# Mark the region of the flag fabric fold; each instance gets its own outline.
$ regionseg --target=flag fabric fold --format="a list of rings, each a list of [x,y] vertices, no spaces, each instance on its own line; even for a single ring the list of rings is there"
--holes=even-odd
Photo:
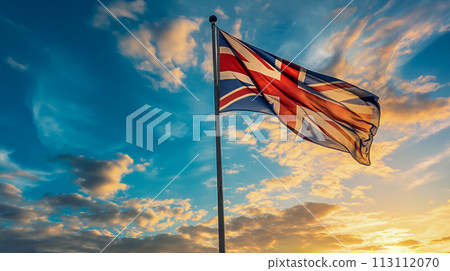
[[[252,111],[275,115],[292,131],[304,139],[322,146],[349,153],[358,162],[364,165],[370,165],[370,148],[379,125],[380,117],[380,108],[377,96],[354,85],[336,78],[312,71],[262,50],[254,46],[242,41],[220,29],[218,33],[219,48],[220,84],[220,112],[237,111]],[[309,130],[304,130],[307,125]]]

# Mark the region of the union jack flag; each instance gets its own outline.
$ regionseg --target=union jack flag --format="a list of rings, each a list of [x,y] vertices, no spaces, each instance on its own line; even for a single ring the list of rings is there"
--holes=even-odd
[[[379,125],[380,115],[380,108],[377,96],[354,85],[332,77],[312,71],[269,53],[240,40],[220,29],[218,35],[220,55],[220,112],[235,111],[249,111],[260,112],[275,115],[292,131],[305,140],[330,148],[350,153],[355,160],[364,165],[370,165],[370,148]],[[315,132],[306,135],[301,128],[306,119]],[[295,116],[293,119],[286,116]]]

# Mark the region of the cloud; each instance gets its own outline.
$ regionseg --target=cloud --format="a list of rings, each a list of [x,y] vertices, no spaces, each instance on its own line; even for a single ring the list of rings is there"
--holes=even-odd
[[[449,242],[450,240],[450,236],[446,236],[448,237],[443,237],[439,239],[433,240],[431,241],[434,242]]]
[[[422,75],[410,82],[404,80],[398,73],[399,67],[403,65],[424,48],[431,40],[439,35],[439,30],[442,25],[442,13],[445,8],[442,3],[435,6],[418,6],[398,17],[378,17],[374,15],[369,15],[348,26],[341,32],[335,33],[328,38],[327,54],[323,53],[318,49],[311,48],[309,58],[315,59],[314,55],[322,56],[322,63],[326,63],[325,72],[358,85],[380,96],[382,117],[380,126],[398,131],[409,132],[416,128],[417,124],[422,130],[449,117],[450,103],[450,97],[433,97],[422,94],[436,91],[446,85],[432,82],[436,78],[431,75]],[[331,53],[330,57],[323,59]],[[435,16],[429,16],[432,12]],[[403,90],[402,94],[397,90]]]
[[[303,207],[298,205],[291,208],[280,210],[275,214],[267,214],[251,217],[242,216],[230,219],[227,223],[227,250],[233,252],[310,251],[318,250],[322,247],[332,248],[336,251],[342,250],[333,238],[325,234],[323,229],[316,228],[314,220]],[[102,230],[80,229],[69,227],[63,227],[63,223],[53,222],[32,223],[26,227],[4,229],[0,230],[0,251],[7,252],[97,252],[107,244],[112,237],[108,234],[101,234]],[[217,252],[217,229],[206,223],[200,223],[192,226],[185,225],[178,228],[176,233],[172,234],[165,233],[136,238],[125,237],[117,239],[105,252]],[[320,219],[324,219],[340,209],[334,205],[315,203],[306,203],[307,207],[311,209]],[[361,243],[360,239],[354,236],[342,235],[341,240],[351,243]]]
[[[410,239],[406,240],[399,242],[394,245],[398,246],[415,247],[416,247],[421,244],[420,243],[420,242],[416,240],[415,240]]]
[[[128,155],[118,154],[117,160],[101,160],[89,159],[82,156],[66,155],[62,155],[58,156],[58,160],[67,161],[69,165],[73,168],[72,173],[78,177],[74,179],[74,183],[80,186],[82,191],[92,196],[104,199],[111,198],[121,190],[125,190],[129,187],[121,182],[123,177],[133,171],[130,167],[133,163],[133,160]]]
[[[10,155],[14,152],[8,150],[0,149],[0,170],[4,172],[0,172],[0,179],[10,180],[11,181],[15,181],[17,185],[18,183],[23,184],[30,184],[29,180],[33,181],[37,181],[43,179],[44,179],[45,172],[38,171],[25,169],[10,159]]]
[[[125,18],[133,20],[138,20],[137,15],[145,13],[146,8],[146,4],[144,0],[136,0],[131,2],[123,1],[118,0],[114,2],[107,6],[108,8],[118,19]],[[99,5],[97,8],[97,12],[94,16],[92,23],[94,27],[100,28],[104,28],[109,26],[111,20],[115,20],[110,14],[103,6]]]
[[[434,181],[443,176],[441,176],[432,170],[432,167],[438,165],[444,165],[447,159],[450,155],[450,147],[445,147],[443,151],[421,159],[409,169],[404,171],[400,173],[394,177],[397,181],[402,181],[407,183],[407,189],[413,189],[426,184]]]
[[[239,173],[239,171],[235,169],[226,169],[225,168],[224,173],[228,175],[235,174]]]
[[[354,14],[357,10],[357,7],[355,6],[351,6],[353,7],[348,7],[343,11],[342,11],[344,7],[338,8],[334,10],[333,11],[329,16],[330,18],[334,18],[336,15],[340,13],[339,17],[336,19],[340,20],[344,20],[354,15]]]
[[[93,230],[79,231],[73,231],[66,229],[62,229],[62,223],[51,223],[49,224],[36,224],[32,227],[22,228],[24,227],[10,228],[0,228],[0,252],[16,252],[20,253],[41,252],[99,252],[102,247],[108,243],[109,237],[103,236],[97,231]]]
[[[400,83],[398,87],[403,90],[407,93],[426,93],[433,92],[449,84],[440,84],[436,82],[431,82],[436,80],[436,76],[426,75],[422,75],[417,78],[416,79],[409,82],[403,81],[405,82]]]
[[[147,232],[152,231],[158,231],[165,230],[175,225],[175,222],[184,223],[188,221],[198,221],[208,213],[204,209],[193,210],[189,199],[169,199],[167,200],[156,200],[132,223],[137,230],[142,230]],[[83,218],[88,219],[92,223],[96,221],[96,223],[103,223],[104,227],[108,227],[114,224],[124,226],[152,200],[145,198],[139,199],[133,198],[123,200],[120,206],[110,203],[97,206],[89,214],[85,214]]]
[[[18,178],[22,178],[32,180],[39,180],[39,177],[26,171],[12,171],[14,172],[4,173],[0,173],[0,178],[9,179],[13,180]]]
[[[240,32],[242,21],[243,20],[239,18],[238,20],[237,18],[233,26],[233,29],[232,36],[233,34],[236,38],[241,39],[242,39],[242,34]]]
[[[393,0],[391,0],[387,3],[379,10],[373,15],[377,16],[379,14],[384,12],[389,9],[392,5]]]
[[[7,179],[12,179],[15,177],[13,175],[5,173],[0,173],[0,178]]]
[[[204,185],[208,188],[215,188],[216,186],[217,180],[216,182],[216,177],[212,177],[203,182]]]
[[[154,54],[157,52],[151,41],[153,39],[153,35],[149,29],[145,28],[145,25],[140,25],[139,29],[135,31],[135,35],[137,35],[142,43],[143,43],[148,50],[142,47],[142,45],[131,36],[127,35],[122,37],[119,41],[119,48],[122,54],[130,57],[139,59],[142,58],[149,58],[155,64],[159,63],[148,54],[149,51]]]
[[[27,223],[28,223],[32,220],[35,220],[39,218],[39,216],[37,212],[22,207],[11,205],[4,203],[0,203],[0,220],[10,220],[18,222]]]
[[[164,234],[160,234],[155,236],[146,237],[142,239],[126,238],[120,239],[117,243],[112,245],[108,250],[110,252],[117,252],[121,253],[128,252],[144,252],[148,253],[157,252],[165,252],[178,253],[182,252],[199,253],[208,253],[217,252],[217,249],[213,247],[208,247],[201,244],[195,243],[188,239],[187,239],[180,235]]]
[[[386,247],[378,245],[368,245],[370,246],[366,246],[358,247],[357,249],[358,251],[367,252],[365,251],[369,252],[373,252],[382,251],[386,250]]]
[[[151,199],[130,199],[122,201],[120,209],[115,203],[95,200],[78,194],[62,194],[43,198],[31,208],[0,204],[0,213],[4,220],[21,221],[21,225],[15,224],[7,228],[0,228],[0,252],[99,252],[113,237],[111,231],[118,231]],[[323,223],[327,226],[344,245],[352,251],[428,252],[441,251],[446,242],[448,226],[448,203],[438,207],[425,214],[412,216],[389,216],[383,213],[359,213],[351,212],[346,208],[335,204],[312,202],[306,202],[305,206]],[[345,250],[328,232],[301,204],[286,208],[273,209],[268,212],[261,211],[235,217],[226,217],[227,251],[232,252],[341,252]],[[191,225],[186,224],[187,219],[196,219],[194,214],[189,216],[191,209],[190,200],[156,200],[147,211],[131,225],[129,229],[108,248],[106,252],[217,252],[217,237],[216,218]],[[72,215],[58,213],[62,222],[54,222],[44,219],[37,220],[37,211],[32,208],[61,210],[65,207],[71,207]],[[167,225],[177,216],[183,224],[172,233],[154,233],[144,237],[143,232],[149,233],[159,225]],[[432,229],[437,226],[433,221],[439,221],[444,227],[437,231]],[[433,234],[423,240],[421,235],[432,230]]]
[[[142,45],[131,36],[127,34],[123,36],[119,37],[119,47],[121,54],[134,60],[136,69],[144,73],[156,87],[162,87],[172,91],[172,87],[176,87],[180,86],[180,81],[186,77],[181,68],[185,69],[197,65],[197,58],[194,51],[197,46],[196,40],[193,36],[193,33],[199,30],[202,20],[198,18],[190,19],[184,17],[180,17],[163,26],[155,25],[141,24],[136,32],[136,35],[150,52],[158,58],[166,67],[170,72],[167,71],[156,58],[151,55]],[[154,76],[156,75],[163,78],[158,84]]]
[[[50,69],[43,69],[39,70],[39,79],[32,94],[32,101],[29,106],[33,116],[33,121],[36,127],[39,139],[47,148],[54,149],[58,149],[68,147],[86,149],[93,149],[100,145],[96,140],[98,134],[94,135],[92,133],[93,127],[97,126],[99,122],[99,116],[94,113],[98,108],[95,106],[89,106],[90,100],[86,98],[84,91],[92,90],[81,78],[86,78],[83,69],[71,69],[70,72],[65,72],[68,68],[72,68],[78,64],[76,59],[54,63]],[[61,88],[67,89],[67,92],[60,92]]]
[[[342,198],[346,195],[351,196],[351,188],[342,183],[343,180],[350,179],[359,174],[368,174],[385,178],[389,177],[397,171],[385,163],[383,159],[397,149],[401,143],[405,141],[407,137],[389,141],[375,142],[372,147],[371,159],[372,163],[372,167],[363,167],[356,163],[348,154],[329,149],[307,142],[299,142],[291,139],[287,141],[281,140],[277,123],[263,122],[259,128],[269,131],[270,143],[263,145],[257,150],[261,155],[269,158],[273,161],[276,161],[279,165],[291,168],[290,176],[280,176],[280,178],[286,186],[293,189],[302,187],[302,183],[307,182],[311,184],[309,194],[313,196],[332,199],[335,198]],[[264,195],[268,192],[275,192],[283,191],[282,187],[275,179],[269,182],[265,181],[260,181],[260,187],[255,190],[255,194]],[[358,197],[353,197],[354,200],[367,200],[366,198]],[[274,185],[269,187],[269,183]]]
[[[447,251],[448,245],[445,241],[450,229],[449,222],[450,200],[428,211],[418,214],[410,214],[399,216],[385,217],[389,219],[391,225],[396,225],[397,228],[404,229],[404,237],[393,242],[389,242],[392,246],[403,245],[410,246],[404,249],[400,248],[393,248],[394,251],[405,251],[426,252],[430,252],[434,251],[438,252]],[[415,241],[420,242],[422,246],[419,246]],[[442,240],[442,242],[437,242],[434,240]],[[412,242],[406,240],[408,240],[415,240]],[[402,241],[408,241],[403,243]]]
[[[215,235],[217,234],[217,229],[208,226],[203,224],[198,224],[200,225],[188,226],[182,226],[177,229],[178,233],[179,232],[186,237],[189,237],[189,239],[198,242],[204,241],[204,239],[209,239]]]
[[[40,200],[41,207],[49,211],[55,215],[59,214],[67,227],[73,225],[75,229],[80,229],[92,227],[102,227],[104,230],[120,232],[144,207],[147,207],[134,221],[122,235],[127,236],[141,237],[146,232],[155,232],[165,230],[173,226],[177,223],[185,223],[188,221],[197,221],[207,215],[207,211],[203,209],[193,210],[189,199],[179,199],[157,200],[153,201],[150,206],[146,206],[153,199],[144,198],[140,199],[134,198],[128,199],[120,198],[120,205],[110,201],[97,200],[74,193],[70,194],[62,194],[46,197]],[[68,206],[72,211],[72,215],[61,215],[60,212]]]
[[[40,200],[43,201],[53,208],[56,207],[66,207],[79,208],[77,209],[83,208],[96,206],[95,205],[96,202],[92,200],[92,198],[81,195],[76,193],[71,193],[73,194],[59,194],[54,196],[50,196],[44,197],[44,198]]]
[[[349,189],[341,183],[341,178],[334,176],[328,176],[324,175],[320,180],[315,181],[312,183],[310,195],[319,197],[332,199],[335,198],[342,198],[343,196],[344,191],[349,191]]]
[[[0,17],[0,21],[1,21],[19,30],[23,31],[27,29],[25,26],[11,20],[5,17],[1,16]]]
[[[22,191],[13,185],[11,184],[4,183],[0,183],[0,197],[2,197],[6,199],[11,199],[15,200],[23,198],[22,197]]]
[[[205,57],[201,65],[202,69],[205,73],[204,75],[204,79],[211,81],[213,80],[213,68],[212,49],[212,45],[209,41],[209,43],[203,43],[202,45],[202,49],[203,47]]]
[[[13,152],[8,150],[0,149],[0,167],[3,169],[7,168],[8,169],[17,169],[18,167],[13,161],[12,163],[10,156]]]
[[[271,213],[263,213],[253,216],[240,216],[227,219],[226,227],[227,233],[227,251],[234,252],[316,252],[322,249],[336,252],[344,250],[335,239],[326,233],[324,228],[318,225],[316,220],[309,214],[303,206],[296,205],[290,208],[281,209]],[[199,243],[207,243],[218,234],[213,228],[200,224],[189,227],[179,227],[178,231]],[[305,204],[318,218],[322,220],[339,211],[340,207],[332,204],[316,203],[309,202]],[[361,243],[360,239],[354,236],[348,235],[337,236],[345,243]]]
[[[450,24],[445,24],[447,25],[442,25],[439,29],[438,31],[441,32],[445,32],[450,31]]]
[[[158,53],[161,56],[163,63],[178,65],[196,65],[197,60],[193,52],[194,48],[198,45],[192,36],[192,32],[200,30],[200,24],[202,20],[197,18],[193,20],[190,20],[184,17],[180,17],[172,22],[159,36],[157,41]]]
[[[6,63],[12,67],[12,68],[17,70],[20,71],[25,71],[29,69],[29,65],[27,64],[22,64],[18,62],[11,57],[9,57],[5,59]]]
[[[235,163],[231,165],[230,168],[226,168],[224,171],[225,174],[229,175],[233,174],[237,174],[241,171],[240,170],[245,166],[241,165]]]
[[[49,225],[36,225],[32,228],[20,229],[16,228],[12,229],[0,229],[0,252],[15,252],[19,253],[30,252],[63,252],[67,253],[80,252],[97,253],[107,245],[112,237],[104,235],[98,230],[77,230],[73,231],[61,228],[61,224],[54,223]],[[107,248],[106,253],[111,252],[121,253],[130,252],[145,252],[149,253],[154,252],[217,252],[216,248],[198,244],[178,234],[161,234],[142,238],[130,238],[126,237],[118,239]]]
[[[371,189],[372,187],[372,185],[365,186],[361,185],[360,185],[353,188],[352,187],[351,194],[352,194],[351,198],[357,198],[361,199],[366,202],[373,202],[373,199],[366,196],[365,195],[363,191],[366,190]]]
[[[394,95],[384,99],[382,103],[382,125],[386,128],[407,133],[415,131],[413,135],[420,136],[427,132],[429,128],[442,121],[447,120],[450,116],[450,98],[444,97],[440,97],[432,99],[424,96],[400,96]]]
[[[150,167],[152,164],[149,162],[145,162],[141,164],[136,164],[136,170],[140,172],[145,172],[149,166]]]
[[[229,18],[220,7],[219,7],[215,9],[214,12],[219,15],[220,18],[225,20]]]
[[[97,235],[111,237],[118,233],[126,226],[129,226],[120,237],[127,237],[140,238],[151,232],[156,235],[160,231],[164,231],[177,225],[185,225],[189,221],[195,222],[200,220],[206,216],[208,212],[203,209],[192,209],[189,199],[176,199],[154,200],[147,198],[132,198],[128,199],[122,198],[117,199],[121,205],[113,202],[95,199],[75,193],[48,196],[33,202],[24,201],[11,205],[5,204],[0,206],[0,220],[5,221],[12,220],[17,222],[12,228],[10,224],[8,229],[12,231],[19,226],[24,232],[30,229],[46,227],[52,225],[59,229],[64,229],[57,233],[66,235],[81,234],[94,228]],[[42,239],[53,235],[55,231],[47,233],[42,233]],[[130,221],[139,213],[141,214],[129,225]],[[10,248],[9,251],[14,251],[21,248]],[[143,207],[148,207],[145,211],[141,212]],[[152,201],[151,206],[147,204]],[[0,226],[0,237],[2,231]],[[54,222],[55,218],[59,222]]]
[[[98,200],[76,193],[48,196],[33,202],[26,201],[18,202],[14,204],[0,203],[0,221],[4,223],[0,228],[0,252],[97,252],[107,244],[114,236],[113,232],[117,233],[152,200],[148,198],[132,199],[119,198],[120,205],[110,201]],[[172,235],[156,233],[178,225],[186,225],[187,221],[199,221],[208,213],[202,209],[193,210],[189,199],[167,199],[165,200],[156,200],[124,231],[122,235],[111,247],[108,251],[164,252],[186,252],[195,249],[201,252],[211,252],[213,248],[198,244],[177,234]],[[150,232],[154,233],[150,236],[142,237]],[[167,242],[165,246],[159,243]]]
[[[241,192],[249,190],[247,189],[252,189],[256,186],[253,184],[252,185],[241,187],[236,188],[236,193],[240,193]]]

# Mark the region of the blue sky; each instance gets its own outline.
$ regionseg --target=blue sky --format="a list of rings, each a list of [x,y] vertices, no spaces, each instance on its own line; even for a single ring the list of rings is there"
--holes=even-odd
[[[192,115],[213,113],[213,97],[209,14],[219,16],[218,27],[248,42],[286,59],[292,59],[347,5],[348,1],[287,1],[282,3],[275,1],[130,1],[114,0],[103,2],[198,99],[189,94],[96,0],[68,3],[57,1],[4,1],[0,14],[0,27],[3,37],[0,47],[0,195],[2,202],[0,208],[0,251],[38,251],[95,252],[101,249],[187,164],[199,153],[197,158],[111,247],[110,251],[143,251],[154,252],[177,251],[216,251],[216,223],[215,158],[213,138],[203,137],[199,143],[192,140]],[[449,5],[444,1],[417,1],[413,5],[399,1],[367,1],[355,0],[293,61],[308,68],[347,80],[380,96],[382,122],[373,147],[371,167],[362,167],[345,154],[321,148],[305,142],[281,142],[275,137],[274,123],[264,122],[261,127],[272,138],[267,142],[223,143],[223,156],[228,242],[228,250],[236,252],[342,252],[343,248],[321,228],[251,155],[255,155],[296,193],[341,240],[352,251],[408,251],[437,252],[448,249],[450,210],[448,178],[450,125],[449,70]],[[172,113],[172,138],[151,152],[125,142],[125,117],[145,103]],[[240,133],[248,132],[237,112]]]

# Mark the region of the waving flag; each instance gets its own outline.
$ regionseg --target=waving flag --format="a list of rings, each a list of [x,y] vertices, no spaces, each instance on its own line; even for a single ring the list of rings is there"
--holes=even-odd
[[[276,115],[292,131],[306,140],[326,147],[350,153],[355,160],[364,165],[370,165],[370,148],[379,125],[380,115],[380,109],[377,96],[344,81],[322,74],[314,72],[271,54],[242,41],[219,29],[218,35],[220,52],[220,112],[235,111],[239,110],[259,112]],[[301,126],[307,122],[315,133],[304,133]]]

